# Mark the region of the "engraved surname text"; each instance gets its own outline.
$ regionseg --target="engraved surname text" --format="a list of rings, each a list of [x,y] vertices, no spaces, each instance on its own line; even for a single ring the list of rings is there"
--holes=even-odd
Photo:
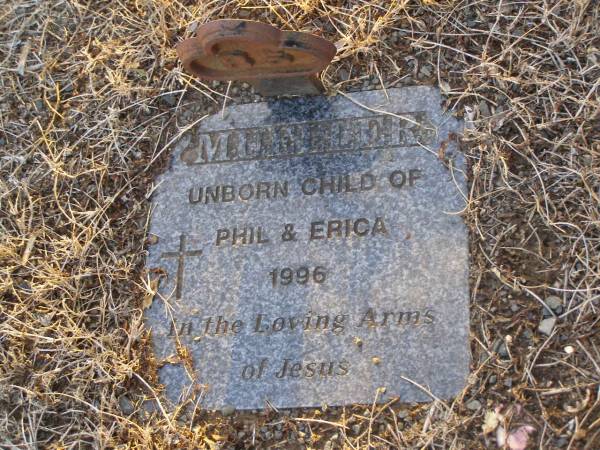
[[[402,113],[398,115],[385,114],[354,118],[322,120],[312,122],[286,123],[260,127],[222,130],[196,134],[181,155],[181,159],[188,164],[209,164],[306,156],[318,154],[375,150],[384,148],[407,147],[419,145],[430,145],[435,137],[435,129],[424,111]]]

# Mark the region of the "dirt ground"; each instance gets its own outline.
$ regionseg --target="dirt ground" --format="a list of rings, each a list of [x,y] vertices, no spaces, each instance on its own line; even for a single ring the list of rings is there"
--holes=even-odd
[[[0,447],[9,449],[152,448],[202,448],[379,449],[388,448],[467,449],[482,448],[599,449],[600,437],[600,3],[593,0],[410,1],[406,0],[245,0],[180,1],[170,0],[0,0]],[[339,53],[321,77],[331,93],[419,84],[439,85],[447,99],[445,107],[474,124],[463,136],[462,148],[469,162],[469,192],[464,216],[471,233],[471,375],[464,391],[455,400],[414,405],[394,403],[311,410],[207,413],[201,410],[146,412],[141,403],[161,392],[142,319],[142,308],[153,293],[144,264],[150,197],[155,176],[165,169],[178,127],[177,112],[191,101],[205,105],[206,113],[218,111],[227,103],[259,100],[243,83],[203,83],[182,72],[173,45],[193,34],[198,25],[216,18],[256,19],[289,29],[313,32],[335,42]]]

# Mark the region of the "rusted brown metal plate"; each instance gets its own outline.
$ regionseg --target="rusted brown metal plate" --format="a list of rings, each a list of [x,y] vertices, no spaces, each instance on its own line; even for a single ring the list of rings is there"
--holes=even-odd
[[[227,19],[210,22],[198,28],[196,37],[182,41],[177,46],[177,52],[186,70],[201,78],[217,80],[237,80],[250,81],[254,80],[309,76],[323,70],[336,54],[336,48],[332,43],[324,39],[307,33],[283,31],[269,25],[252,21]]]

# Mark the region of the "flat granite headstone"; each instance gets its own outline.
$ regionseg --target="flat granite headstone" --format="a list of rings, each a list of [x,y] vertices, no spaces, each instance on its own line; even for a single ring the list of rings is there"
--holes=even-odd
[[[147,264],[160,279],[160,289],[146,315],[146,325],[151,328],[156,358],[164,364],[158,373],[168,396],[174,403],[199,392],[202,407],[214,410],[228,405],[240,409],[275,407],[303,407],[373,402],[398,397],[407,402],[431,400],[425,389],[441,399],[454,396],[464,387],[469,367],[468,332],[468,259],[467,230],[459,214],[465,205],[464,157],[457,152],[454,134],[462,129],[456,120],[442,113],[440,92],[431,86],[356,93],[349,96],[300,98],[234,106],[204,120],[183,135],[175,149],[171,169],[159,178],[154,194],[150,233],[158,238],[150,248]],[[202,116],[192,108],[186,111],[190,123]]]

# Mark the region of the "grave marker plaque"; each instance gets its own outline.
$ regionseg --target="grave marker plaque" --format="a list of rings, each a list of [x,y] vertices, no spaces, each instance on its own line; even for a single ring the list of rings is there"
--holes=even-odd
[[[454,119],[441,113],[439,92],[429,86],[354,93],[352,99],[318,97],[291,99],[229,107],[221,114],[206,118],[182,137],[174,150],[172,168],[159,178],[154,196],[150,232],[159,238],[150,248],[148,266],[162,272],[159,291],[146,315],[157,358],[164,363],[159,376],[173,402],[201,388],[203,408],[216,409],[229,405],[241,409],[264,408],[267,401],[277,407],[302,407],[372,402],[378,388],[385,388],[378,400],[399,396],[404,401],[425,401],[431,398],[416,383],[445,399],[461,391],[468,372],[468,257],[466,228],[458,213],[464,208],[464,162],[451,136],[461,128]],[[188,349],[191,365],[178,361],[177,344]],[[190,121],[200,113],[188,109]],[[454,170],[439,158],[443,154]]]

